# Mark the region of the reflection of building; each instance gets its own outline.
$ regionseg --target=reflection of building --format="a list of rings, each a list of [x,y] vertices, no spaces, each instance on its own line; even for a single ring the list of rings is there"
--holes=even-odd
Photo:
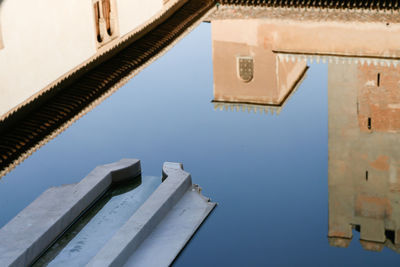
[[[250,109],[257,108],[254,104],[281,106],[302,78],[307,68],[305,62],[288,62],[278,55],[272,52],[272,47],[273,35],[277,33],[273,30],[275,25],[270,23],[266,23],[262,20],[212,20],[212,27],[213,57],[214,79],[214,102],[221,102],[253,104]],[[235,106],[234,108],[244,108],[244,107]],[[248,109],[250,105],[245,108]]]
[[[399,42],[400,23],[398,15],[394,13],[377,14],[366,10],[362,12],[349,12],[343,9],[324,11],[313,9],[303,10],[270,8],[223,5],[207,18],[212,22],[212,34],[214,77],[214,103],[215,108],[231,110],[249,110],[279,113],[282,104],[301,78],[306,66],[305,61],[311,59],[337,62],[348,61],[361,62],[361,64],[388,64],[395,59],[397,65],[400,57]],[[277,106],[266,110],[259,104]],[[239,4],[244,2],[234,1]]]
[[[334,246],[347,247],[352,237],[352,228],[360,231],[361,244],[365,249],[379,251],[386,245],[399,251],[400,241],[400,152],[399,148],[400,136],[400,68],[392,66],[370,66],[358,64],[329,64],[329,80],[328,84],[329,106],[329,217],[329,234],[330,244]]]
[[[342,8],[338,9],[326,10],[317,9],[275,8],[236,6],[222,6],[208,18],[214,23],[217,20],[234,20],[240,22],[249,19],[262,21],[271,33],[269,41],[274,52],[294,54],[330,55],[385,58],[396,59],[400,58],[400,19],[398,5],[393,12],[378,13],[366,10],[354,12]],[[257,26],[248,25],[244,30],[250,36]],[[294,4],[287,1],[287,5]],[[318,3],[323,1],[312,1]]]
[[[214,79],[214,104],[217,109],[260,111],[259,104],[274,106],[281,105],[299,81],[306,68],[306,60],[329,61],[329,241],[332,246],[346,247],[350,244],[353,229],[360,231],[362,247],[369,250],[381,250],[385,245],[400,252],[400,149],[400,95],[399,38],[400,26],[397,15],[387,16],[387,20],[373,14],[359,16],[355,13],[337,14],[332,16],[330,12],[310,12],[305,20],[301,10],[301,20],[289,15],[293,10],[286,10],[288,16],[277,16],[275,10],[223,6],[209,17],[212,24]]]

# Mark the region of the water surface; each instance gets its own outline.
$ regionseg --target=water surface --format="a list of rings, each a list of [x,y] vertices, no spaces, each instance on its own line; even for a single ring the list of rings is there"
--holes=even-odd
[[[161,182],[161,177],[157,177],[147,176],[143,177],[139,176],[131,181],[120,184],[113,185],[100,199],[59,238],[33,266],[85,266],[129,219],[154,191]]]
[[[400,255],[385,246],[381,252],[372,252],[364,249],[358,240],[360,236],[356,230],[352,230],[354,237],[347,248],[339,248],[330,245],[328,238],[329,229],[328,144],[328,64],[310,64],[302,82],[286,101],[279,114],[239,110],[213,110],[214,90],[211,31],[211,24],[202,24],[164,56],[143,71],[108,99],[26,160],[10,173],[0,180],[0,226],[5,224],[46,189],[51,186],[77,182],[96,166],[128,157],[141,159],[143,176],[160,176],[162,163],[166,161],[182,162],[186,170],[192,174],[193,181],[203,187],[203,194],[210,197],[219,204],[173,264],[177,266],[291,266],[296,265],[341,266],[396,264]]]

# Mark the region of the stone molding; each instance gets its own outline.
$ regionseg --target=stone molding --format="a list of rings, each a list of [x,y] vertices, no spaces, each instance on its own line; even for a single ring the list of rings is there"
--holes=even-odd
[[[141,168],[140,161],[136,159],[123,159],[118,162],[104,165],[97,167],[78,183],[54,187],[47,190],[22,211],[6,225],[0,229],[0,261],[2,266],[29,266],[82,214],[97,200],[102,196],[112,183],[116,183],[135,178],[141,174]]]
[[[162,167],[163,181],[151,195],[116,233],[107,242],[90,261],[86,266],[169,266],[191,238],[217,204],[201,194],[201,189],[198,185],[192,184],[191,174],[185,171],[181,163],[166,162]],[[36,260],[85,212],[106,192],[113,183],[117,183],[137,178],[141,173],[140,161],[136,159],[123,159],[118,162],[97,167],[78,183],[48,189],[0,230],[0,261],[2,266],[29,266]],[[153,253],[159,253],[156,258]]]
[[[113,237],[86,266],[169,266],[190,239],[201,224],[215,207],[216,203],[210,202],[210,199],[201,195],[201,190],[199,186],[193,185],[190,173],[184,171],[181,163],[166,162],[163,166],[163,182],[156,190]],[[153,256],[157,253],[157,257]]]

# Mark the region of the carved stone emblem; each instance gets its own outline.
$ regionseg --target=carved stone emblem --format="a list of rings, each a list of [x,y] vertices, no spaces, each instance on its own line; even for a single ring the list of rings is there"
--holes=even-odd
[[[253,58],[248,56],[241,56],[237,57],[237,69],[238,75],[242,81],[246,82],[250,82],[253,78],[254,66],[253,62]]]

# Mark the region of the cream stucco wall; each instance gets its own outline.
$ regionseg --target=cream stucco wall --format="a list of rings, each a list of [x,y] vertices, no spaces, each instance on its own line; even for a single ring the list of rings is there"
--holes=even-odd
[[[60,0],[37,0],[33,1],[23,0],[6,0],[1,3],[2,34],[4,47],[0,52],[0,116],[37,92],[96,52],[93,10],[91,1],[73,0],[64,1]]]
[[[99,53],[96,37],[94,13],[92,0],[37,0],[33,1],[23,0],[0,0],[0,24],[1,28],[0,47],[2,38],[4,47],[0,51],[0,118],[4,117],[9,111],[15,108],[67,73]],[[118,39],[140,27],[147,22],[155,15],[163,10],[163,0],[116,0],[118,36],[111,42],[118,42]]]
[[[163,0],[117,0],[117,5],[119,21],[119,30],[121,36],[125,35],[133,29],[139,26],[162,9],[163,5]]]

